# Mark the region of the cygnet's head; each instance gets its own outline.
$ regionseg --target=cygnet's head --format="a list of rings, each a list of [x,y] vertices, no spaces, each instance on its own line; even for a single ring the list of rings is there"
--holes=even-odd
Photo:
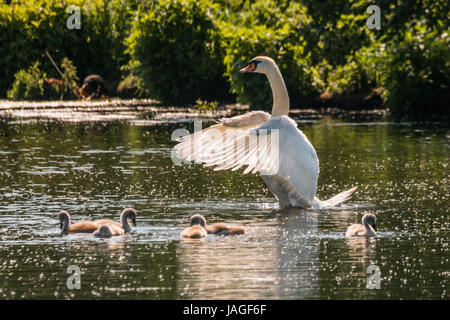
[[[134,226],[136,227],[136,214],[137,216],[136,210],[135,210],[131,208],[125,208],[121,214],[121,216],[123,216],[127,219],[131,220]]]
[[[370,213],[366,213],[363,217],[362,220],[362,224],[365,225],[371,226],[376,233],[377,231],[376,221],[376,217],[374,214]]]
[[[109,226],[107,225],[102,225],[98,230],[93,233],[93,236],[96,237],[111,237],[112,235],[112,233]]]
[[[278,68],[276,64],[272,58],[265,56],[258,56],[250,60],[250,61],[246,67],[240,70],[241,73],[253,72],[257,73],[268,74],[271,70],[276,69]]]
[[[206,222],[205,218],[201,215],[199,214],[195,214],[197,215],[193,215],[190,219],[190,224],[191,226],[196,225],[200,225],[205,228],[206,226]]]
[[[63,210],[58,213],[58,217],[60,224],[60,228],[62,229],[64,224],[66,221],[70,222],[70,216],[68,212],[64,210]]]

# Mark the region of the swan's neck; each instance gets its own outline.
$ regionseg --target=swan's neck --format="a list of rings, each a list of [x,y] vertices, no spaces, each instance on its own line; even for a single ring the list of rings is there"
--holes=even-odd
[[[289,98],[285,83],[281,74],[276,64],[271,71],[266,74],[270,84],[273,96],[273,103],[272,116],[288,115],[289,111]]]
[[[122,228],[123,228],[125,232],[127,232],[131,231],[131,227],[128,221],[128,215],[129,214],[125,213],[121,215],[121,222]]]

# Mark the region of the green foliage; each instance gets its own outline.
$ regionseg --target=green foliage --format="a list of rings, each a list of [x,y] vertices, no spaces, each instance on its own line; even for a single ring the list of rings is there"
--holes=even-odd
[[[307,7],[307,11],[311,16],[311,22],[307,29],[301,30],[307,39],[306,51],[311,54],[313,64],[317,64],[324,60],[333,67],[344,65],[347,63],[347,57],[352,54],[363,46],[368,44],[371,31],[367,29],[365,24],[368,17],[366,10],[370,4],[376,4],[366,0],[335,0],[331,1],[303,0],[302,2]]]
[[[228,94],[228,86],[223,76],[222,53],[219,31],[208,8],[213,6],[212,2],[188,0],[181,1],[171,0],[161,0],[155,2],[151,10],[140,11],[138,18],[134,21],[132,34],[128,42],[135,73],[140,76],[154,97],[166,103],[191,104],[198,98],[209,100],[226,98]]]
[[[346,0],[326,1],[303,0],[313,18],[306,36],[307,42],[304,50],[311,53],[312,61],[326,86],[328,91],[349,96],[366,92],[378,87],[384,87],[383,97],[386,105],[389,106],[395,118],[400,119],[427,120],[437,118],[442,120],[449,118],[448,106],[449,102],[449,56],[450,52],[449,39],[448,1],[412,0],[379,1],[370,3],[360,0],[350,1]],[[365,9],[371,4],[378,4],[381,10],[381,30],[370,30],[364,25],[368,16]]]
[[[144,87],[142,79],[135,75],[131,74],[124,79],[120,82],[117,88],[117,93],[119,97],[123,98],[127,98],[142,97],[149,96],[149,94],[148,90]]]
[[[397,119],[432,120],[450,120],[450,106],[450,39],[449,34],[429,30],[425,24],[418,22],[411,26],[411,31],[406,32],[404,36],[389,44],[387,56],[389,60],[385,66],[383,84],[386,89],[385,98],[393,114]]]
[[[121,91],[134,96],[148,95],[163,102],[188,105],[199,99],[206,101],[238,101],[259,109],[270,109],[272,102],[270,87],[264,75],[245,75],[238,72],[253,56],[270,55],[278,64],[285,80],[293,107],[316,107],[320,93],[327,91],[334,95],[359,99],[376,88],[383,88],[384,101],[396,118],[431,119],[448,119],[449,50],[448,0],[334,0],[318,1],[260,0],[250,1],[228,0],[142,0],[13,0],[10,5],[0,3],[0,54],[3,72],[0,78],[0,96],[4,96],[16,76],[15,87],[10,91],[26,93],[25,83],[30,83],[28,96],[39,96],[40,84],[27,68],[35,61],[40,61],[39,68],[52,77],[60,78],[44,54],[47,49],[57,62],[67,56],[77,68],[81,79],[90,74],[99,74],[108,82],[123,79]],[[66,25],[68,5],[80,6],[81,12],[81,30],[69,30]],[[370,30],[365,26],[369,14],[367,9],[373,3],[381,8],[381,30]],[[56,86],[51,97],[67,96],[68,92],[59,92]],[[353,108],[352,104],[343,103],[342,108]]]
[[[132,14],[129,1],[119,0],[53,0],[49,1],[39,0],[16,0],[10,5],[0,4],[0,55],[4,74],[0,78],[0,95],[4,95],[5,91],[9,88],[16,72],[26,67],[33,61],[40,60],[42,69],[47,71],[49,76],[56,77],[57,75],[44,53],[47,49],[55,60],[59,61],[64,57],[68,57],[77,67],[82,78],[93,73],[101,74],[105,79],[120,79],[120,65],[126,63],[128,59],[125,53],[125,40],[131,19]],[[81,29],[68,29],[66,23],[69,16],[67,9],[71,5],[80,6],[81,20]]]
[[[34,100],[41,100],[44,96],[44,80],[46,77],[46,73],[40,70],[40,65],[37,60],[33,65],[28,68],[27,70],[23,69],[19,71],[15,74],[15,79],[13,83],[12,88],[7,93],[7,97],[12,100],[21,100],[25,99]]]
[[[384,65],[386,56],[385,51],[385,44],[374,42],[370,47],[363,47],[358,51],[353,54],[347,56],[347,63],[336,67],[329,72],[327,78],[327,90],[332,93],[345,94],[355,94],[368,92],[369,90],[380,86],[380,68],[385,67]]]
[[[216,112],[218,104],[219,103],[215,101],[213,102],[202,101],[201,99],[198,99],[193,107],[196,110],[201,113],[212,113]]]
[[[47,75],[45,72],[40,69],[40,63],[38,60],[31,66],[27,70],[23,69],[18,71],[15,75],[15,79],[10,90],[6,93],[8,98],[14,100],[36,100],[49,99],[76,98],[73,92],[77,85],[78,79],[76,67],[73,64],[67,57],[64,57],[61,64],[61,70],[63,77],[63,85],[53,82],[48,82]]]
[[[63,90],[62,95],[73,95],[72,90],[76,88],[79,79],[77,75],[77,70],[72,61],[71,61],[66,57],[64,57],[61,64],[61,70],[63,74],[63,80],[69,85],[67,85],[62,88]]]

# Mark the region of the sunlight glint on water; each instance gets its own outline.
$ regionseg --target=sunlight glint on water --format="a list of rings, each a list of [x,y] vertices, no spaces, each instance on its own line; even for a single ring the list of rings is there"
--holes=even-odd
[[[359,186],[357,193],[343,208],[317,212],[301,210],[278,211],[276,202],[259,177],[238,172],[215,172],[197,165],[173,166],[170,156],[172,131],[184,125],[134,126],[124,123],[98,125],[44,124],[0,125],[0,298],[45,298],[230,299],[425,298],[448,298],[449,264],[448,258],[449,220],[449,130],[417,127],[409,124],[373,123],[349,123],[334,121],[310,121],[298,123],[315,147],[320,160],[319,197],[324,200],[355,185]],[[108,218],[117,219],[124,207],[134,207],[138,212],[138,226],[131,234],[107,240],[97,240],[89,235],[60,236],[56,214],[61,209],[69,210],[74,220]],[[203,214],[209,222],[227,221],[231,224],[244,224],[249,231],[246,236],[226,237],[209,236],[202,242],[180,242],[179,235],[193,213]],[[346,226],[359,222],[365,212],[375,212],[380,233],[378,239],[345,239]],[[81,290],[69,290],[66,285],[68,265],[79,265],[81,273]],[[366,289],[367,268],[375,264],[381,269],[381,290]],[[192,123],[185,125],[192,132]]]

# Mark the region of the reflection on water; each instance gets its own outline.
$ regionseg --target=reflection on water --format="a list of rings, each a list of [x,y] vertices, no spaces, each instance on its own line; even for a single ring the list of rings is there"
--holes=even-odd
[[[229,299],[254,299],[405,298],[448,298],[449,180],[448,162],[450,146],[448,128],[421,128],[409,124],[373,123],[350,123],[323,120],[299,123],[315,147],[320,160],[319,197],[325,199],[358,184],[359,189],[352,199],[341,208],[332,210],[278,210],[275,200],[259,177],[238,172],[218,172],[195,165],[174,166],[171,160],[171,132],[182,125],[135,126],[127,123],[74,125],[68,124],[0,124],[0,280],[0,299],[36,298]],[[56,213],[62,209],[69,211],[74,222],[86,219],[117,218],[124,207],[133,207],[138,211],[137,227],[127,236],[103,240],[87,235],[60,236]],[[179,235],[195,212],[204,215],[209,223],[222,222],[246,226],[248,235],[228,237],[210,235],[202,241],[181,241]],[[347,226],[359,222],[366,211],[376,214],[379,236],[369,239],[346,239],[345,233]],[[78,265],[81,271],[81,290],[71,290],[66,287],[69,265]],[[367,269],[374,265],[381,269],[381,290],[366,289]],[[192,132],[193,123],[185,125]]]
[[[210,236],[203,241],[190,241],[186,243],[182,242],[178,250],[179,267],[177,287],[181,289],[181,297],[186,298],[194,298],[211,296],[221,299],[235,299],[239,297],[245,297],[249,299],[267,299],[301,297],[314,297],[317,293],[316,285],[318,266],[317,241],[310,237],[316,230],[316,219],[315,214],[293,209],[292,212],[272,213],[267,221],[253,224],[246,236],[224,237]]]

